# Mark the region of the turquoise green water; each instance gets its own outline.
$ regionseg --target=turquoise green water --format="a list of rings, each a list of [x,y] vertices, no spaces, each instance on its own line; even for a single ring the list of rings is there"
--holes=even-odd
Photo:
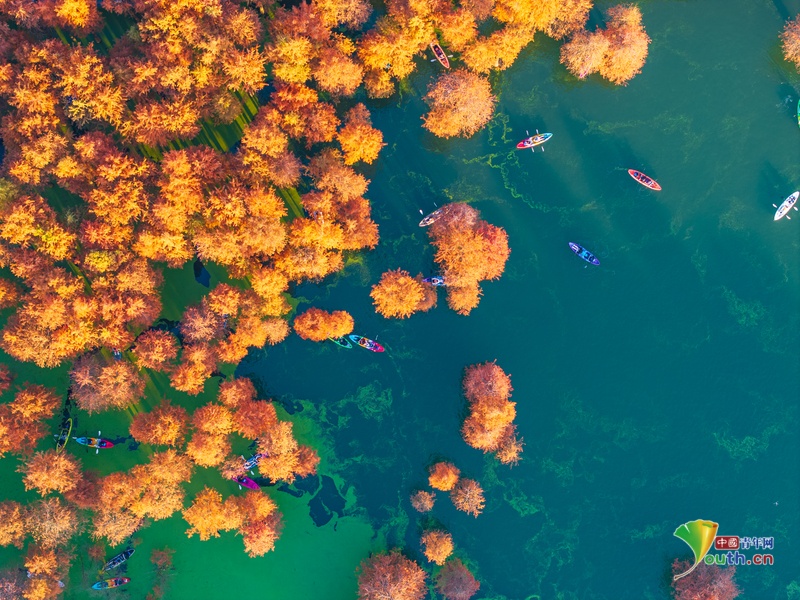
[[[425,483],[427,465],[442,457],[453,461],[486,489],[487,510],[477,519],[456,511],[441,495],[431,517],[452,532],[457,553],[481,579],[479,598],[668,598],[668,564],[689,551],[671,532],[683,522],[701,518],[720,522],[720,534],[775,537],[774,567],[742,566],[735,575],[746,599],[796,598],[800,587],[800,446],[798,428],[800,309],[800,217],[773,223],[773,206],[800,186],[800,134],[795,117],[800,75],[781,59],[777,37],[786,19],[800,12],[800,1],[642,2],[645,27],[653,41],[645,70],[626,87],[614,87],[594,78],[579,83],[558,65],[558,44],[542,36],[529,46],[512,68],[492,79],[499,100],[496,120],[471,140],[438,140],[420,128],[424,91],[439,65],[425,63],[408,82],[400,99],[369,104],[388,145],[367,173],[381,244],[360,263],[320,285],[301,285],[295,294],[324,309],[347,309],[356,319],[356,331],[386,345],[385,356],[291,339],[277,347],[252,353],[237,372],[255,378],[266,394],[300,410],[292,416],[303,439],[321,448],[320,473],[333,477],[346,507],[321,528],[309,517],[309,499],[269,488],[285,515],[285,530],[273,554],[248,560],[234,534],[204,543],[184,536],[187,526],[178,515],[141,531],[140,561],[130,561],[128,597],[143,598],[154,577],[145,560],[150,548],[168,546],[177,550],[167,598],[219,597],[226,592],[278,600],[347,599],[355,597],[355,567],[371,550],[398,545],[420,561],[418,538],[425,521],[408,505],[409,492]],[[485,284],[481,305],[466,319],[451,312],[441,296],[439,308],[402,322],[375,315],[367,292],[387,268],[433,273],[432,252],[418,218],[448,200],[470,201],[490,223],[506,228],[512,252],[503,279]],[[463,412],[460,382],[464,366],[493,359],[512,377],[519,430],[526,444],[521,464],[510,470],[465,445],[458,434]],[[85,465],[108,473],[141,459],[136,451],[82,456]],[[554,133],[543,154],[513,150],[515,142],[534,129]],[[66,598],[92,598],[79,587],[94,581],[94,571],[76,563]],[[25,497],[11,458],[0,463],[10,497]],[[627,176],[627,168],[640,169],[660,181],[664,191],[653,194]],[[103,415],[86,419],[86,428],[124,429],[126,415]],[[600,267],[588,267],[568,250],[568,241],[580,242],[600,257]],[[199,473],[188,488],[190,497],[206,484],[223,488],[226,484],[209,471]],[[0,548],[0,565],[12,561],[17,552]]]

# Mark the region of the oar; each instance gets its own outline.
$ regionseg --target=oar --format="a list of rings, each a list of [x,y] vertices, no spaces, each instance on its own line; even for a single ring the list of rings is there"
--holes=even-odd
[[[544,153],[544,146],[542,143],[542,150]],[[537,135],[539,135],[539,133],[538,129],[536,129]]]
[[[98,442],[99,444],[99,439],[102,431],[98,430]],[[96,447],[96,454],[99,454],[99,447]]]

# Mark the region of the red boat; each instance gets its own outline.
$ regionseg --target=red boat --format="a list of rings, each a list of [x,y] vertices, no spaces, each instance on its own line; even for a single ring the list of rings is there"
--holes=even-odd
[[[245,476],[239,476],[232,479],[239,484],[239,485],[249,489],[260,490],[260,486],[256,482],[250,478]]]
[[[630,176],[643,185],[648,188],[655,191],[660,191],[662,188],[655,180],[641,172],[629,168],[628,172]]]
[[[449,69],[450,67],[449,60],[447,56],[440,45],[437,40],[435,40],[429,44],[436,58],[445,68]]]

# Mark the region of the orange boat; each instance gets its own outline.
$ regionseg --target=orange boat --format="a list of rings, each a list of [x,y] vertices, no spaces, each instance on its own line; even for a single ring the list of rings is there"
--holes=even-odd
[[[629,168],[628,172],[630,176],[643,185],[648,188],[655,191],[660,191],[662,188],[655,180],[641,172]]]
[[[430,45],[431,48],[436,58],[445,68],[449,69],[450,67],[449,59],[436,39]]]

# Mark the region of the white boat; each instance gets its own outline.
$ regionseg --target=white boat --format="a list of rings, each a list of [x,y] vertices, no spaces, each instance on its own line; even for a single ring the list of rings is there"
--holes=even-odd
[[[798,210],[796,206],[794,206],[800,196],[800,191],[796,191],[785,199],[782,204],[778,207],[774,217],[774,221],[780,220],[782,217],[786,216],[789,211],[793,208],[797,211]],[[791,218],[787,216],[787,220]]]

